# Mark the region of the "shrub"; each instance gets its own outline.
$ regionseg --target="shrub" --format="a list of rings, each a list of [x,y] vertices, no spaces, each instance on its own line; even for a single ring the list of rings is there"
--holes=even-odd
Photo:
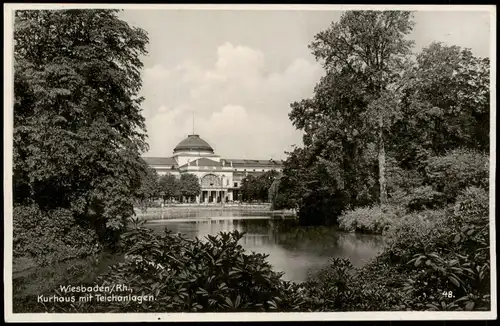
[[[455,208],[455,215],[461,219],[461,222],[464,222],[476,224],[483,224],[489,220],[489,200],[488,193],[484,189],[475,187],[467,187],[459,196],[456,203]]]
[[[428,186],[424,186],[413,189],[407,197],[406,206],[409,211],[416,211],[426,209],[433,209],[443,207],[445,203],[445,197],[442,193],[435,191],[432,187]]]
[[[347,259],[335,259],[312,280],[299,284],[283,281],[280,273],[273,272],[265,255],[245,252],[238,241],[243,235],[237,232],[222,233],[217,236],[208,236],[206,240],[191,240],[167,232],[161,235],[155,234],[139,225],[128,232],[122,239],[121,247],[126,255],[124,262],[113,265],[107,273],[98,277],[95,282],[100,285],[124,284],[131,288],[124,294],[152,295],[155,300],[140,303],[136,302],[79,303],[78,298],[74,304],[56,303],[49,311],[66,312],[197,312],[294,311],[367,311],[410,310],[490,310],[490,278],[488,196],[484,189],[471,187],[459,194],[456,205],[438,210],[427,210],[411,213],[394,220],[385,233],[388,238],[388,245],[382,254],[374,260],[361,268],[354,268]],[[368,216],[359,212],[372,212],[375,208],[356,211],[362,217]],[[343,216],[357,216],[352,211]]]
[[[25,258],[34,259],[37,263],[42,265],[72,258],[85,256],[96,252],[100,250],[96,233],[78,224],[69,210],[63,209],[56,209],[46,212],[41,210],[35,204],[30,206],[15,206],[13,212],[13,253],[14,259],[22,257]]]
[[[124,263],[114,265],[107,273],[97,279],[97,284],[109,285],[118,284],[126,284],[131,290],[125,293],[149,295],[154,296],[154,301],[142,302],[113,302],[104,304],[86,305],[82,304],[73,306],[62,304],[58,306],[58,311],[123,312],[162,312],[253,311],[286,311],[299,309],[302,300],[297,294],[297,285],[281,280],[282,274],[274,272],[266,259],[266,255],[254,253],[247,254],[237,242],[243,235],[237,232],[221,234],[217,236],[208,236],[206,241],[186,239],[179,235],[174,235],[166,231],[164,235],[152,234],[149,230],[138,227],[125,234],[123,246],[126,252],[126,259]]]
[[[490,310],[490,271],[489,246],[488,194],[483,188],[469,187],[460,194],[455,205],[438,210],[427,210],[408,214],[401,218],[387,230],[388,244],[383,253],[373,261],[359,269],[348,267],[349,272],[338,273],[338,269],[347,268],[346,263],[333,266],[323,272],[318,280],[307,285],[309,301],[313,308],[321,311],[332,310]]]
[[[388,265],[384,264],[370,264],[363,268],[354,268],[348,259],[334,258],[329,266],[321,271],[315,280],[306,282],[302,285],[304,289],[302,294],[305,299],[304,308],[310,311],[364,311],[399,310],[404,309],[400,304],[405,301],[403,292],[398,290],[397,285],[403,283],[403,278]]]
[[[385,233],[387,240],[387,246],[382,256],[385,262],[393,264],[403,264],[411,259],[415,253],[419,252],[433,246],[436,234],[439,230],[436,226],[441,223],[446,211],[443,210],[439,211],[425,211],[407,214],[389,227]]]
[[[403,214],[402,208],[395,206],[386,206],[382,208],[379,206],[374,206],[372,207],[363,207],[352,210],[346,211],[338,218],[339,226],[341,229],[352,232],[357,231],[367,233],[381,234],[397,221],[398,221]]]
[[[422,176],[417,170],[409,170],[401,168],[398,163],[395,159],[391,157],[387,157],[386,169],[387,189],[388,194],[390,195],[395,192],[400,191],[408,192],[415,188],[419,187],[423,184],[424,180]]]
[[[440,156],[432,157],[427,160],[425,169],[426,181],[436,191],[444,194],[449,202],[454,202],[458,195],[467,187],[472,186],[488,189],[489,177],[489,160],[488,155],[475,151],[463,149],[457,149],[444,156]]]
[[[269,188],[268,193],[268,199],[271,204],[271,210],[278,210],[284,208],[286,208],[286,201],[285,194],[283,194],[280,190],[280,179],[278,178],[273,181],[273,182]]]
[[[480,188],[467,188],[458,198],[453,210],[445,209],[429,214],[431,211],[407,216],[401,220],[401,224],[388,231],[389,244],[385,252],[379,257],[380,261],[396,264],[399,273],[408,274],[408,280],[404,288],[410,299],[410,307],[415,310],[484,310],[489,309],[490,284],[488,199],[486,191]],[[453,293],[452,297],[444,294]]]
[[[13,275],[12,283],[13,289],[13,313],[21,313],[43,311],[53,311],[54,307],[52,303],[45,304],[38,302],[37,297],[41,295],[51,296],[54,295],[54,291],[59,289],[61,285],[74,284],[92,286],[96,280],[97,276],[101,274],[111,265],[122,261],[124,256],[113,253],[103,252],[86,257],[77,259],[72,259],[45,266],[38,266],[31,270]],[[69,295],[65,294],[66,298]]]

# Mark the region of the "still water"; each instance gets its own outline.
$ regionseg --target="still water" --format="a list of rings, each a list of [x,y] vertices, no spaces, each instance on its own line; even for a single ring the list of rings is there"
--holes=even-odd
[[[330,258],[335,257],[349,258],[354,266],[361,266],[377,255],[383,247],[384,243],[383,237],[374,235],[363,235],[343,232],[335,228],[317,227],[298,227],[294,219],[279,217],[268,212],[249,212],[213,210],[211,211],[193,211],[180,213],[177,220],[166,220],[159,216],[149,218],[146,226],[157,232],[162,232],[166,228],[174,232],[183,234],[187,237],[204,239],[207,235],[215,235],[221,232],[229,232],[235,230],[246,233],[239,243],[247,250],[268,254],[268,260],[274,270],[285,272],[283,279],[297,281],[305,281],[321,268],[329,264]]]

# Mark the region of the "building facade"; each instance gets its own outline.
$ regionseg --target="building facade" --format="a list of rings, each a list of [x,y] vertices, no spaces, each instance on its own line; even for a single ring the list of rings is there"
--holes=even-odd
[[[201,192],[196,198],[197,203],[211,203],[225,201],[232,201],[239,200],[239,189],[244,178],[250,174],[258,175],[270,171],[282,172],[284,162],[275,160],[225,159],[215,154],[212,147],[198,135],[192,134],[182,141],[174,148],[172,157],[144,157],[144,159],[152,169],[153,167],[159,175],[171,174],[179,178],[182,173],[190,173],[198,177],[201,187]]]

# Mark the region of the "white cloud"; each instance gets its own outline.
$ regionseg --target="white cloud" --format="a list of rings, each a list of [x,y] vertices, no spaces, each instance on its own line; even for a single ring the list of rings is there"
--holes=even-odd
[[[224,157],[239,158],[284,158],[283,152],[290,150],[290,145],[301,143],[301,133],[295,130],[288,118],[290,103],[312,95],[313,89],[323,72],[320,65],[303,59],[296,59],[283,71],[273,71],[271,67],[266,66],[265,57],[261,51],[244,46],[225,43],[217,48],[217,58],[212,68],[207,69],[191,61],[185,61],[173,68],[158,65],[145,70],[143,94],[146,99],[144,106],[150,146],[149,156],[170,156],[175,145],[192,132],[192,115],[195,111],[195,132],[212,145],[218,154]]]

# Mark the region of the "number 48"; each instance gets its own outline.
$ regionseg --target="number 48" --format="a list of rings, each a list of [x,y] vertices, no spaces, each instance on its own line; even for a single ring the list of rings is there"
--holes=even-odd
[[[445,291],[441,294],[445,297],[450,298],[454,297],[453,296],[453,292],[451,291]]]

